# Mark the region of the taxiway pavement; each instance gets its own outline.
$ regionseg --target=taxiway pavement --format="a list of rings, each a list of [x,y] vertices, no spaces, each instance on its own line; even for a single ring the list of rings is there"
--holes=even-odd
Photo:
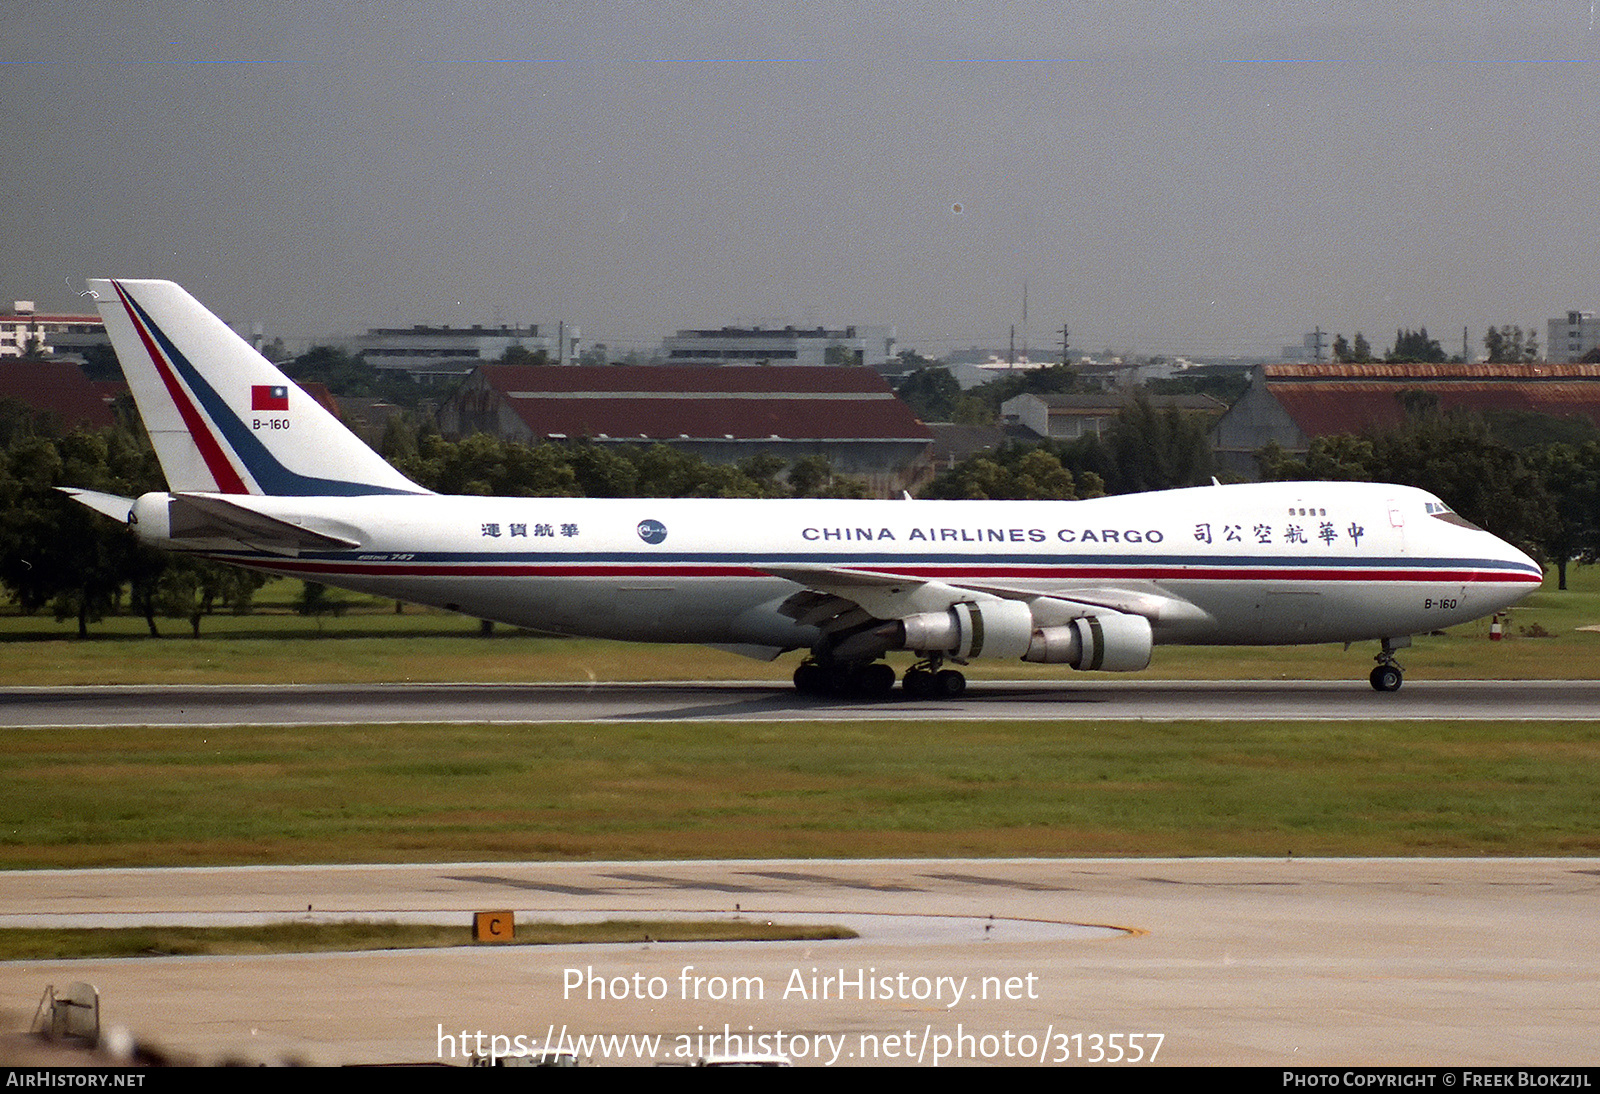
[[[473,910],[515,909],[519,919],[610,916],[785,917],[853,925],[863,937],[839,942],[463,948],[366,954],[0,963],[0,1008],[25,1022],[45,985],[86,979],[100,988],[104,1021],[205,1061],[302,1059],[320,1062],[454,1062],[485,1038],[634,1037],[609,1058],[594,1041],[583,1054],[592,1064],[638,1063],[728,1047],[725,1035],[784,1037],[797,1063],[892,1064],[992,1064],[1108,1062],[1114,1053],[1162,1064],[1495,1066],[1594,1064],[1600,1016],[1600,859],[1412,860],[991,860],[528,863],[18,872],[0,875],[0,925],[252,918],[439,916],[466,925]]]

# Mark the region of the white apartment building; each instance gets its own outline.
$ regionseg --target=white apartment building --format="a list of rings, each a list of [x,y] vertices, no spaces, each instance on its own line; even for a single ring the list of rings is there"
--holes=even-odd
[[[894,360],[896,336],[893,327],[852,326],[840,329],[784,327],[780,329],[729,327],[713,330],[681,330],[664,340],[665,361],[672,365],[860,365],[879,369]]]
[[[23,357],[31,354],[79,353],[85,344],[107,344],[103,323],[97,315],[39,314],[33,301],[15,301],[10,313],[0,314],[0,357]]]
[[[1600,320],[1590,311],[1569,311],[1564,319],[1550,319],[1547,324],[1546,357],[1550,362],[1563,363],[1576,362],[1590,352],[1600,346]]]
[[[353,340],[350,352],[376,368],[408,371],[421,383],[443,382],[463,377],[481,365],[497,362],[510,349],[518,346],[531,354],[543,352],[551,363],[568,364],[575,360],[580,350],[578,329],[567,327],[557,336],[541,332],[538,324],[523,327],[474,325],[468,328],[418,325],[408,328],[375,328]],[[566,342],[566,355],[560,354],[558,342]]]

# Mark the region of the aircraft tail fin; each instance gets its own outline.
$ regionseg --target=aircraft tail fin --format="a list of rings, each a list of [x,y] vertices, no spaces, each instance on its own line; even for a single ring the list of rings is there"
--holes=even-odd
[[[172,491],[287,496],[338,496],[428,493],[389,465],[325,409],[181,287],[165,280],[90,280],[98,308]]]

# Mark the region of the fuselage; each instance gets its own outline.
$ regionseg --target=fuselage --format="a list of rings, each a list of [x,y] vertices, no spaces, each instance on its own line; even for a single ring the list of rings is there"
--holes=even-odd
[[[150,541],[269,571],[556,633],[637,640],[742,644],[779,648],[810,647],[817,629],[778,610],[802,586],[772,571],[819,568],[1087,602],[1147,616],[1156,643],[1261,645],[1365,640],[1438,629],[1500,611],[1539,585],[1541,569],[1522,552],[1457,518],[1431,494],[1400,486],[1315,482],[1218,486],[1070,502],[503,498],[442,496],[230,497],[256,511],[358,544],[347,550],[286,552],[167,538],[158,518],[135,525]]]

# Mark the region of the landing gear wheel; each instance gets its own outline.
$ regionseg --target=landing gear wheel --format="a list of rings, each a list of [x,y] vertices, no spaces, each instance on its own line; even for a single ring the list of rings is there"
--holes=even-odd
[[[1399,666],[1394,664],[1379,664],[1372,672],[1369,679],[1372,687],[1376,690],[1382,692],[1397,692],[1403,684],[1403,673]]]
[[[894,669],[884,661],[861,666],[853,675],[853,682],[856,692],[866,698],[877,699],[884,698],[892,693],[896,679]]]
[[[956,670],[946,669],[938,672],[933,679],[933,694],[941,698],[950,699],[959,698],[964,692],[966,688],[966,680],[963,674]]]
[[[934,683],[934,674],[929,670],[917,668],[913,668],[906,671],[901,682],[902,689],[909,695],[915,698],[926,698],[932,694]]]
[[[828,690],[829,674],[821,665],[809,661],[801,664],[795,671],[793,679],[795,688],[799,693],[807,695],[823,695]]]

